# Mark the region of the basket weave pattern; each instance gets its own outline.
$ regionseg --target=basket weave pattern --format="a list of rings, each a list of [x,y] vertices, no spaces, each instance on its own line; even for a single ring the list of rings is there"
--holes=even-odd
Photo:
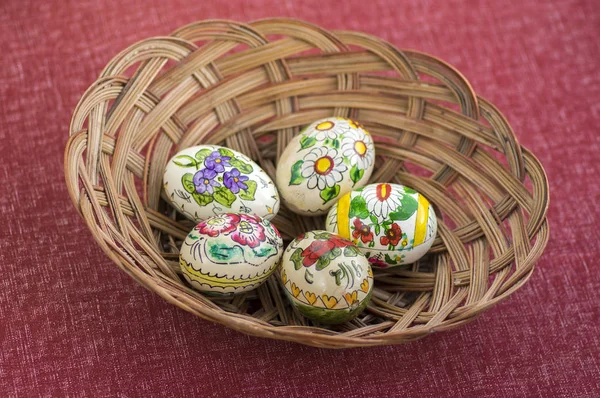
[[[548,240],[546,213],[549,197],[547,178],[538,160],[518,143],[506,119],[493,105],[476,95],[467,80],[456,70],[434,57],[413,51],[401,51],[376,37],[354,32],[331,32],[298,20],[270,19],[244,24],[228,21],[203,21],[186,26],[165,37],[155,37],[137,43],[115,57],[81,99],[73,114],[65,157],[65,174],[70,196],[100,246],[129,276],[170,302],[196,315],[251,335],[289,340],[316,346],[334,348],[402,343],[469,322],[483,311],[512,294],[527,281]],[[203,143],[224,145],[251,156],[274,180],[278,156],[302,126],[327,116],[350,117],[360,121],[374,136],[378,161],[370,182],[397,182],[417,189],[434,204],[439,222],[438,234],[430,254],[415,264],[375,272],[375,286],[371,303],[357,319],[335,328],[318,327],[299,315],[286,301],[276,275],[255,291],[227,298],[206,297],[187,286],[179,276],[178,247],[194,224],[175,213],[161,194],[163,170],[170,156],[182,148]],[[323,229],[324,217],[301,217],[283,208],[274,221],[286,241],[307,230]]]

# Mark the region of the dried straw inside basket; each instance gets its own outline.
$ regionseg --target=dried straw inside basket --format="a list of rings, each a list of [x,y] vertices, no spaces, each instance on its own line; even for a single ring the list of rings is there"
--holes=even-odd
[[[520,288],[530,276],[548,240],[546,213],[549,196],[547,178],[538,160],[518,143],[506,119],[492,104],[477,96],[466,79],[456,70],[432,56],[412,51],[401,51],[376,37],[354,32],[331,32],[298,20],[269,19],[246,24],[228,21],[202,21],[183,27],[170,36],[150,38],[130,47],[112,59],[81,99],[73,115],[65,158],[66,181],[72,200],[102,249],[131,277],[166,300],[194,314],[251,335],[289,340],[321,347],[338,348],[402,343],[422,337],[431,332],[460,326]],[[299,128],[317,119],[333,115],[358,119],[374,135],[378,158],[371,182],[391,181],[411,186],[424,194],[434,204],[439,220],[439,231],[431,253],[414,265],[376,272],[373,298],[367,310],[358,319],[334,328],[323,328],[304,319],[288,305],[275,275],[256,291],[228,298],[209,298],[189,288],[178,275],[178,247],[193,225],[176,214],[161,197],[162,173],[168,159],[178,149],[201,143],[220,144],[248,154],[273,178],[278,157]],[[274,222],[287,240],[306,230],[323,228],[324,218],[299,217],[283,208]]]

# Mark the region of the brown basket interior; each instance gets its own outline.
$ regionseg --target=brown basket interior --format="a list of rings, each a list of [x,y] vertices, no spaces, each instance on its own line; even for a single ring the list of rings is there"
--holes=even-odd
[[[549,194],[545,172],[535,157],[518,143],[506,119],[493,105],[476,95],[467,80],[458,71],[434,57],[413,51],[401,51],[378,38],[355,32],[330,32],[298,20],[271,19],[245,24],[227,21],[204,21],[185,26],[169,36],[148,39],[137,43],[115,57],[83,96],[73,114],[65,160],[66,181],[72,200],[102,249],[130,276],[168,301],[203,318],[220,323],[249,334],[332,348],[400,343],[420,338],[431,332],[461,325],[521,287],[528,279],[549,238],[546,216]],[[162,174],[169,157],[182,148],[202,143],[221,144],[249,155],[274,179],[276,162],[289,140],[307,123],[332,115],[357,119],[372,133],[376,142],[377,161],[371,182],[395,182],[413,187],[430,199],[438,213],[439,229],[431,253],[415,264],[375,272],[375,289],[367,310],[353,321],[332,328],[315,325],[298,314],[285,299],[276,275],[255,291],[227,298],[206,297],[188,287],[179,276],[178,248],[194,224],[178,215],[161,196]],[[283,208],[274,221],[286,241],[306,230],[323,229],[324,217],[300,217]]]

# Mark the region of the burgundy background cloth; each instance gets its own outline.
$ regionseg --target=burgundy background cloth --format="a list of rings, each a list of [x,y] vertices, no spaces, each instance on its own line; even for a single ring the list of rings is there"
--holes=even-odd
[[[600,142],[600,4],[596,1],[513,0],[489,2],[372,0],[368,1],[301,1],[262,0],[251,4],[243,1],[159,0],[111,1],[86,0],[46,1],[0,0],[0,183],[0,396],[323,396],[483,396],[600,396],[600,295],[599,259]],[[541,159],[551,183],[550,242],[528,285],[466,326],[401,346],[335,351],[307,347],[297,344],[249,337],[192,316],[137,285],[109,260],[95,243],[67,195],[63,175],[63,155],[71,113],[80,97],[113,55],[142,38],[168,34],[178,27],[199,19],[220,18],[248,21],[269,16],[295,16],[331,29],[358,30],[377,35],[402,48],[418,49],[446,60],[463,72],[478,93],[496,104],[508,118],[521,142]]]

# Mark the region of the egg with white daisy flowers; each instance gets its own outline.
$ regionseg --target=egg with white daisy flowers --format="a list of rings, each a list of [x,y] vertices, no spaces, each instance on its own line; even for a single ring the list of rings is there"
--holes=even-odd
[[[359,123],[351,119],[336,117],[330,117],[313,122],[307,127],[287,145],[277,165],[276,182],[283,201],[295,213],[311,216],[325,214],[330,207],[343,195],[366,184],[373,171],[375,160],[374,142],[368,131]]]
[[[398,184],[381,183],[369,185],[345,194],[330,210],[326,219],[326,229],[352,241],[366,255],[373,266],[384,268],[412,263],[420,259],[431,248],[437,232],[437,219],[434,209],[426,197],[411,188]]]

